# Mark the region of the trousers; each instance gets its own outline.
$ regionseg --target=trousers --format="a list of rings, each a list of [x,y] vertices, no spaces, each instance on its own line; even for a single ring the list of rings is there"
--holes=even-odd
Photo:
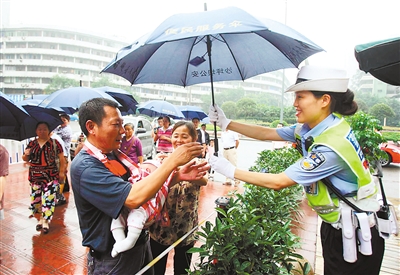
[[[185,270],[190,268],[190,266],[192,255],[191,253],[185,253],[194,246],[194,243],[189,245],[181,247],[174,247],[174,260],[173,264],[174,268],[174,275],[188,274]],[[165,274],[168,256],[168,254],[162,258],[154,265],[154,269],[155,275],[160,275]],[[169,247],[161,244],[157,242],[150,238],[151,247],[154,258],[161,254],[163,251]]]
[[[324,275],[379,275],[385,248],[385,240],[379,236],[379,233],[375,226],[371,227],[371,233],[372,237],[371,241],[372,245],[372,255],[366,256],[358,252],[357,255],[357,261],[353,263],[346,262],[343,258],[342,230],[333,228],[329,223],[322,222],[320,231],[323,256],[324,260]]]

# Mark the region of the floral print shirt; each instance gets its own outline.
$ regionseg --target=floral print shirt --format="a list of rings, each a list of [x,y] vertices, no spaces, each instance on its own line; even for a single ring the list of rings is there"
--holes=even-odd
[[[201,186],[187,181],[183,181],[170,188],[168,196],[164,208],[168,213],[170,220],[170,227],[163,227],[160,222],[156,222],[149,227],[149,230],[151,238],[161,244],[169,246],[188,232],[198,225],[198,209]],[[195,232],[181,242],[178,246],[186,246],[197,240]]]

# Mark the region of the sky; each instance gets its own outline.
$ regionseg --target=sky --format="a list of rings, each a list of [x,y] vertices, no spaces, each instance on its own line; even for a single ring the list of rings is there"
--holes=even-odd
[[[260,18],[267,18],[284,23],[302,34],[325,50],[312,56],[308,59],[309,64],[346,69],[349,78],[358,70],[358,64],[354,56],[354,47],[359,44],[395,37],[400,37],[400,0],[304,0],[205,0],[201,1],[183,0],[114,0],[110,1],[88,0],[0,0],[0,2],[10,2],[10,25],[31,24],[45,26],[64,27],[121,37],[131,42],[155,28],[163,21],[170,16],[179,13],[203,12],[205,2],[208,10],[213,10],[233,6],[239,7],[253,15]],[[296,74],[298,69],[289,69],[289,74]]]

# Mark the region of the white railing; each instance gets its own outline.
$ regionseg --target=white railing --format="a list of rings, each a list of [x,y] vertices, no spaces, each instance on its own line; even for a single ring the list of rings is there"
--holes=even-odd
[[[0,139],[0,144],[4,146],[7,150],[9,153],[9,163],[12,164],[16,163],[23,162],[22,157],[23,154],[26,146],[27,146],[28,142],[28,140],[20,141],[11,140],[7,139]]]

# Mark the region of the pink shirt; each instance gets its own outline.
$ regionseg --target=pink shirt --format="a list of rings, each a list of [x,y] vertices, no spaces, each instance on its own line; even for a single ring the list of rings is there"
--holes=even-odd
[[[157,152],[161,152],[170,153],[173,151],[172,143],[171,142],[160,138],[162,135],[169,137],[167,138],[171,138],[172,134],[172,128],[171,126],[165,130],[161,126],[157,131],[158,141]]]

